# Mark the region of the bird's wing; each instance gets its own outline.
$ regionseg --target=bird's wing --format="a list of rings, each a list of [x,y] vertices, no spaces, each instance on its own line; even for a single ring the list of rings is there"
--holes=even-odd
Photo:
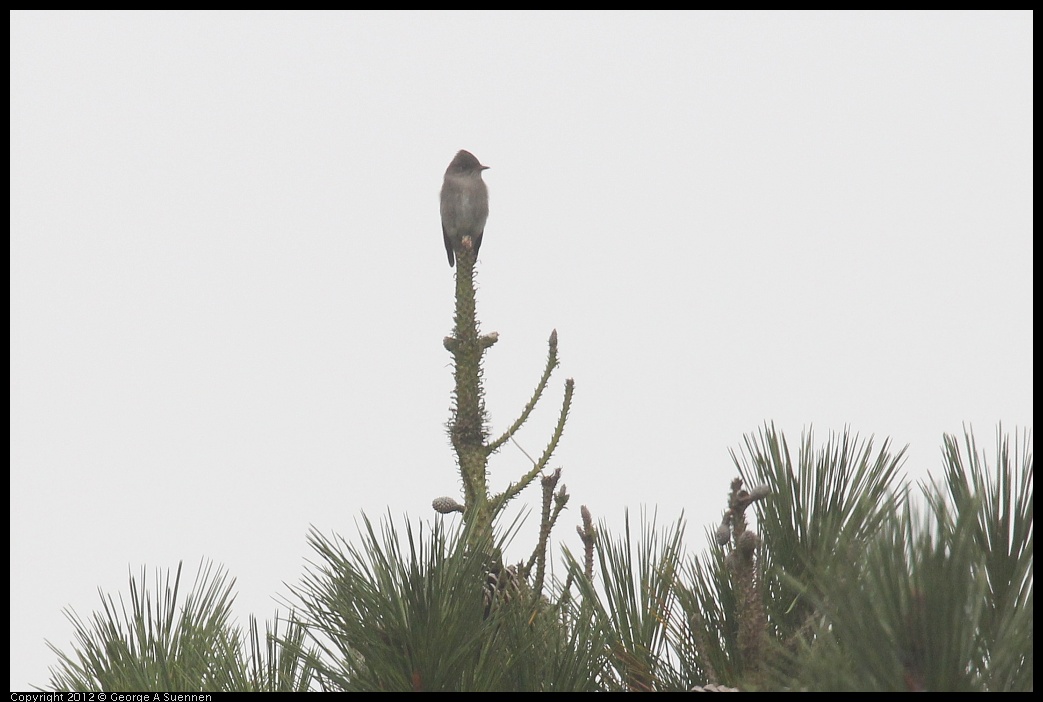
[[[455,262],[453,246],[449,236],[445,230],[445,228],[443,225],[443,234],[444,242],[450,267],[453,267]]]

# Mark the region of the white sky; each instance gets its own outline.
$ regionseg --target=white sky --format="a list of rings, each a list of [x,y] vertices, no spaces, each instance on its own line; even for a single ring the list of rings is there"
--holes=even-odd
[[[685,511],[693,553],[704,545],[703,526],[718,521],[733,471],[728,451],[770,419],[793,440],[813,425],[818,445],[842,428],[911,445],[906,470],[915,480],[938,468],[942,433],[972,425],[980,443],[992,447],[998,421],[1008,430],[1032,425],[1032,15],[1028,13],[606,13],[18,13],[11,15],[11,590],[12,690],[45,683],[54,660],[43,639],[71,651],[65,605],[86,618],[99,607],[98,591],[126,593],[128,573],[184,565],[190,583],[201,557],[223,564],[237,580],[237,615],[267,618],[304,568],[308,525],[354,538],[359,514],[432,519],[431,498],[460,491],[446,434],[451,374],[442,340],[452,325],[453,277],[443,247],[436,198],[446,164],[463,147],[487,164],[491,210],[479,261],[479,314],[485,331],[500,332],[485,373],[494,435],[515,418],[540,375],[550,329],[558,329],[562,363],[545,404],[519,440],[538,455],[554,423],[565,377],[576,378],[576,400],[557,459],[574,500],[556,535],[574,547],[581,503],[612,524],[645,505],[669,522]],[[491,485],[499,490],[526,468],[525,456],[510,446],[491,461]],[[517,501],[538,508],[537,487]]]

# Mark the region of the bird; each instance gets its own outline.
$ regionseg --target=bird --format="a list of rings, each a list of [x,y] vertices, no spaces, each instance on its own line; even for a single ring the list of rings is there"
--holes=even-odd
[[[473,154],[465,150],[460,150],[447,167],[440,195],[440,210],[444,242],[450,267],[455,265],[455,248],[463,244],[464,239],[469,238],[476,258],[480,247],[488,214],[488,191],[481,172],[490,167],[482,165]]]

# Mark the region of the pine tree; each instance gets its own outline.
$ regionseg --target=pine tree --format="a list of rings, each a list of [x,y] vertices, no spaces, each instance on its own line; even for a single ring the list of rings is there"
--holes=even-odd
[[[749,436],[733,458],[737,475],[722,498],[722,520],[706,527],[706,547],[697,557],[686,552],[684,519],[663,527],[643,514],[635,531],[628,516],[619,539],[581,507],[577,556],[565,544],[562,581],[548,576],[547,552],[553,531],[570,500],[559,469],[547,470],[572,404],[573,382],[567,379],[558,420],[544,451],[525,472],[496,493],[489,484],[488,461],[528,420],[558,364],[556,331],[550,335],[548,357],[534,393],[515,421],[496,438],[489,438],[481,360],[498,335],[480,333],[475,308],[474,253],[464,241],[456,252],[456,310],[453,334],[443,341],[454,362],[453,409],[447,427],[463,486],[463,504],[449,496],[434,499],[434,523],[361,520],[357,541],[311,532],[312,563],[286,603],[290,613],[267,625],[263,638],[253,617],[246,632],[229,620],[234,581],[205,564],[182,601],[181,566],[151,593],[144,578],[130,580],[129,607],[102,593],[102,610],[85,622],[69,610],[77,636],[70,655],[51,646],[59,658],[46,689],[125,691],[433,691],[1032,690],[1032,435],[1010,438],[998,431],[996,460],[990,466],[968,430],[962,442],[945,435],[941,476],[916,487],[903,482],[904,451],[842,431],[817,448],[809,430],[794,451],[772,424]],[[517,526],[500,521],[504,506],[540,477],[540,529],[529,556],[513,566],[503,562]]]

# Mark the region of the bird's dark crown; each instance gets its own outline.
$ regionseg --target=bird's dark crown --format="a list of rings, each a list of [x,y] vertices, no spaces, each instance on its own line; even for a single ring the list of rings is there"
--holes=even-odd
[[[468,151],[464,150],[460,150],[449,165],[450,170],[461,172],[485,170],[488,167],[481,164],[475,156]]]

